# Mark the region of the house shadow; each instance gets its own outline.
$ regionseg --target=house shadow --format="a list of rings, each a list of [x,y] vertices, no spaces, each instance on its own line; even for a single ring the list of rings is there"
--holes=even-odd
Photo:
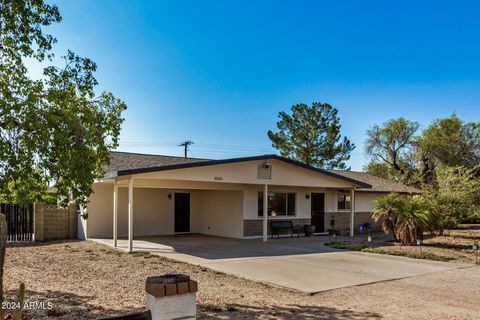
[[[316,319],[343,320],[354,320],[383,319],[382,315],[372,312],[361,312],[345,309],[343,310],[330,307],[306,305],[270,306],[265,306],[261,307],[238,304],[230,304],[225,309],[214,305],[204,304],[199,306],[198,310],[197,319],[260,319],[301,319],[312,320]]]
[[[86,295],[80,295],[70,292],[52,290],[40,291],[27,290],[25,294],[25,302],[29,307],[23,310],[23,319],[96,319],[101,317],[117,315],[123,315],[144,310],[144,308],[120,309],[111,309],[91,302],[94,297]],[[16,301],[17,290],[10,290],[5,293],[5,301],[10,302]],[[14,310],[6,310],[6,319],[10,319]]]

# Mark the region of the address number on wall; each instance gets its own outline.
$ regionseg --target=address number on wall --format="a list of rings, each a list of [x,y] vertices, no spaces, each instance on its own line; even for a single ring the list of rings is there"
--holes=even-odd
[[[220,176],[216,176],[215,175],[214,180],[218,181],[222,181],[223,179],[224,178]]]

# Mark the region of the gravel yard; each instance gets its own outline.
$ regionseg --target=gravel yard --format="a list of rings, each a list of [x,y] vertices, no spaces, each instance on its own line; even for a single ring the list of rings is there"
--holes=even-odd
[[[19,282],[24,281],[27,286],[27,301],[53,302],[52,310],[28,310],[27,317],[33,319],[93,319],[100,316],[126,313],[143,309],[144,302],[144,282],[147,276],[169,273],[186,273],[199,282],[198,313],[200,318],[217,319],[373,319],[480,319],[480,305],[477,298],[480,294],[480,266],[434,273],[405,279],[334,290],[313,295],[307,295],[215,272],[205,268],[169,260],[147,254],[129,254],[116,251],[109,247],[88,241],[8,247],[5,269],[5,284],[7,292],[7,301],[13,300]]]
[[[480,245],[480,225],[472,225],[464,224],[453,230],[445,230],[444,234],[440,236],[436,235],[430,235],[426,234],[422,246],[401,246],[394,243],[385,241],[386,237],[382,234],[378,234],[374,237],[372,242],[367,242],[365,237],[355,237],[353,240],[347,237],[341,237],[337,243],[341,245],[339,248],[354,250],[359,250],[364,247],[373,248],[372,252],[380,252],[398,254],[415,254],[417,255],[428,254],[436,256],[440,258],[444,261],[448,261],[466,263],[480,263],[480,252],[473,249],[474,243]]]

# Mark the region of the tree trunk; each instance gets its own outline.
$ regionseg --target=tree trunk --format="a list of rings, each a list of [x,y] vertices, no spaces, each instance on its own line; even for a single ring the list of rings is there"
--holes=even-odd
[[[2,213],[0,213],[0,304],[3,304],[4,299],[3,284],[3,273],[5,254],[7,239],[7,224],[5,215]],[[0,307],[0,320],[4,320],[4,313],[3,308]]]

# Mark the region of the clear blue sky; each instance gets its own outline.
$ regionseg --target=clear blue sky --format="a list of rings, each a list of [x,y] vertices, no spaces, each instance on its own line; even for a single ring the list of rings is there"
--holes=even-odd
[[[119,150],[160,154],[181,155],[182,149],[176,146],[181,140],[188,139],[195,141],[190,154],[197,157],[220,158],[274,153],[265,132],[275,128],[278,113],[296,103],[327,102],[339,109],[343,133],[357,145],[349,164],[358,171],[367,160],[364,154],[365,131],[373,125],[401,115],[427,126],[433,119],[456,113],[464,120],[480,122],[480,3],[475,1],[199,1],[68,1],[50,1],[58,5],[63,17],[62,23],[47,30],[59,39],[55,49],[58,56],[70,49],[80,55],[92,58],[99,65],[97,76],[102,88],[111,91],[128,103]]]

